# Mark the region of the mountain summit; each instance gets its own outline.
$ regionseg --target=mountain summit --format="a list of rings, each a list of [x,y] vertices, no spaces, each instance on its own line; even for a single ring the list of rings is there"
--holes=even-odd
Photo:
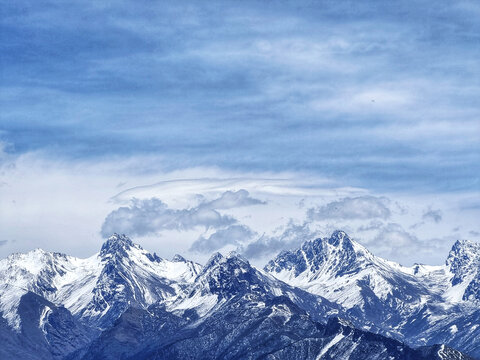
[[[282,252],[265,266],[265,271],[293,286],[301,288],[311,293],[320,295],[344,307],[357,326],[368,324],[368,329],[417,345],[432,344],[438,342],[446,342],[454,346],[472,349],[480,355],[480,327],[465,328],[466,323],[476,324],[480,318],[477,311],[480,291],[480,244],[467,241],[457,241],[453,246],[444,266],[415,265],[410,268],[385,260],[374,255],[342,231],[335,231],[330,237],[306,241],[296,250]],[[466,337],[478,345],[474,346],[465,343]]]
[[[330,238],[319,238],[312,241],[307,241],[302,244],[300,248],[294,251],[284,251],[266,265],[265,270],[269,272],[278,274],[286,271],[292,273],[295,278],[302,274],[315,274],[325,269],[336,276],[357,271],[373,257],[367,250],[357,243],[352,240],[345,232],[339,230],[334,232]]]
[[[479,323],[480,315],[475,296],[462,297],[467,288],[477,295],[474,285],[478,263],[476,243],[459,242],[455,244],[445,266],[405,268],[375,256],[342,231],[336,231],[330,237],[306,242],[298,249],[281,253],[262,270],[255,268],[241,255],[233,252],[225,256],[215,252],[203,267],[178,255],[168,261],[145,250],[125,235],[114,234],[104,242],[99,253],[84,259],[37,249],[26,254],[14,254],[0,261],[0,335],[2,339],[0,359],[19,358],[31,360],[162,359],[206,358],[219,359],[257,358],[276,359],[420,359],[469,359],[464,354],[442,345],[437,347],[428,345],[444,343],[480,356],[478,327],[468,325]],[[411,346],[427,346],[415,350]]]
[[[127,255],[127,252],[136,245],[124,234],[120,235],[115,233],[107,239],[103,244],[101,248],[100,255],[104,256],[116,254],[120,254]],[[137,244],[136,247],[140,248]]]

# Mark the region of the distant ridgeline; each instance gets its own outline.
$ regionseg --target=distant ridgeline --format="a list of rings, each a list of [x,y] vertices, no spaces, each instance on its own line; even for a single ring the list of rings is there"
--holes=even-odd
[[[178,255],[169,261],[147,252],[124,235],[113,234],[103,245],[99,253],[86,260],[38,249],[25,254],[13,254],[0,261],[0,359],[44,360],[143,359],[282,359],[480,359],[480,244],[461,240],[454,244],[443,266],[416,265],[407,267],[376,257],[342,231],[335,231],[330,238],[307,241],[295,250],[282,252],[261,270],[250,265],[247,259],[235,253],[224,256],[216,252],[203,267]]]

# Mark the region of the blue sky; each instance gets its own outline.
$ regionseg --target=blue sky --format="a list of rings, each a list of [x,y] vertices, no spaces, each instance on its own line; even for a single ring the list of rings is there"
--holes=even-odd
[[[467,195],[469,209],[479,209],[480,139],[480,5],[475,1],[442,2],[420,1],[389,2],[381,1],[260,1],[158,2],[146,1],[84,2],[16,1],[3,5],[0,30],[1,44],[0,137],[3,167],[34,155],[47,167],[56,169],[79,166],[112,163],[127,159],[140,159],[133,168],[137,174],[135,186],[157,181],[150,176],[195,168],[212,168],[231,174],[307,174],[310,178],[327,179],[336,185],[363,188],[380,195],[396,192],[413,196],[428,193],[434,198]],[[92,182],[100,175],[92,170]],[[8,233],[2,241],[15,235]]]

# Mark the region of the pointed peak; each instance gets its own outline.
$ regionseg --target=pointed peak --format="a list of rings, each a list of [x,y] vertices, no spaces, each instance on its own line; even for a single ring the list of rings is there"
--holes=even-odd
[[[136,245],[124,234],[120,235],[115,233],[111,236],[103,243],[100,254],[102,255],[114,253],[123,252],[130,249]]]
[[[247,260],[237,253],[231,252],[226,257],[216,252],[209,260],[195,280],[195,285],[190,296],[195,292],[199,292],[203,294],[215,294],[222,298],[228,298],[240,294],[265,291],[265,280],[261,274],[253,267],[249,264]]]
[[[480,243],[475,242],[470,240],[457,240],[452,247],[452,251],[463,249],[480,249]]]
[[[251,268],[251,266],[247,259],[246,259],[241,255],[236,252],[232,251],[226,256],[224,256],[218,252],[214,253],[210,258],[205,265],[202,270],[203,273],[208,273],[213,270],[216,271],[221,268],[227,267],[231,269],[238,268],[245,268],[243,269]]]
[[[450,282],[454,285],[468,281],[468,278],[472,275],[472,271],[476,271],[480,265],[480,243],[478,243],[466,240],[459,240],[454,243],[445,262],[450,271],[454,275]],[[463,295],[464,299],[468,298],[467,291]]]
[[[246,263],[250,263],[249,262],[244,256],[239,253],[235,251],[230,251],[226,258],[226,259],[230,260],[231,259],[239,260]]]
[[[220,253],[219,252],[215,252],[209,259],[205,265],[204,269],[205,268],[208,268],[220,262],[226,258]]]
[[[36,248],[32,250],[27,253],[42,255],[49,254],[49,253],[41,248]]]
[[[452,259],[460,257],[464,258],[467,257],[480,257],[480,243],[468,240],[457,240],[453,245],[449,253],[447,260],[447,264],[452,261]]]
[[[337,246],[343,243],[345,239],[346,241],[347,239],[350,243],[351,241],[351,240],[347,234],[343,231],[341,230],[338,230],[334,231],[328,240],[328,243],[332,245]]]
[[[304,272],[309,271],[313,273],[318,272],[320,268],[325,266],[337,276],[358,270],[360,263],[371,260],[374,257],[361,245],[352,240],[344,231],[338,230],[333,232],[330,237],[318,238],[312,241],[305,241],[298,249],[291,252],[282,252],[272,261],[267,264],[264,269],[269,272],[274,272],[278,273],[284,270],[292,272],[295,277]]]
[[[182,256],[178,254],[175,254],[172,259],[171,261],[174,262],[187,262],[187,260]]]
[[[124,241],[131,242],[131,239],[127,236],[124,234],[113,233],[107,240],[108,241]]]

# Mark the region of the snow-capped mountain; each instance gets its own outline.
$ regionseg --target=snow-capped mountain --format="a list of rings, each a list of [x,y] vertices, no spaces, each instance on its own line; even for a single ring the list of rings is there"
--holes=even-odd
[[[86,259],[37,250],[24,254],[14,254],[0,261],[0,336],[2,340],[0,360],[15,358],[34,360],[153,359],[413,359],[470,359],[465,355],[446,346],[422,346],[433,342],[456,344],[472,353],[476,352],[476,330],[466,334],[467,319],[458,317],[455,328],[448,322],[456,318],[444,316],[432,326],[429,316],[439,316],[439,310],[429,303],[430,299],[454,298],[464,315],[464,303],[474,304],[476,297],[455,297],[451,288],[461,285],[464,293],[472,282],[473,264],[477,264],[471,251],[459,248],[452,253],[446,266],[438,269],[421,266],[405,268],[375,257],[342,232],[337,232],[330,238],[306,243],[296,252],[283,253],[266,267],[266,271],[257,269],[239,254],[231,253],[226,257],[216,252],[203,267],[178,255],[169,261],[146,251],[123,235],[115,234],[104,243],[99,253]],[[428,339],[424,341],[407,334],[407,329],[423,328]],[[398,339],[402,336],[418,348],[414,348],[388,337],[391,331]],[[376,321],[389,321],[388,311],[396,329],[388,329]],[[432,290],[430,286],[446,276],[449,282]],[[374,306],[382,307],[379,315],[372,316]],[[417,314],[418,326],[413,317],[405,314]],[[459,280],[452,280],[456,273]]]
[[[323,320],[334,315],[344,315],[341,307],[320,296],[314,295],[280,281],[268,274],[251,266],[247,259],[232,251],[227,257],[216,252],[208,261],[193,283],[186,287],[185,291],[171,301],[165,301],[168,310],[175,313],[182,312],[186,310],[195,310],[199,316],[203,316],[214,309],[222,306],[225,302],[234,297],[245,297],[252,301],[255,297],[258,301],[258,306],[264,306],[263,301],[279,296],[285,296],[301,308],[311,313],[314,318]]]
[[[39,249],[25,254],[14,254],[0,261],[0,278],[2,282],[0,289],[0,310],[9,324],[18,330],[21,326],[17,310],[21,296],[30,291],[58,305],[62,305],[85,324],[101,327],[106,327],[116,320],[127,307],[133,304],[142,307],[146,307],[155,302],[174,296],[187,284],[193,281],[200,270],[202,266],[177,256],[171,262],[149,253],[123,235],[114,234],[103,245],[100,252],[85,260],[57,253],[49,253]]]
[[[418,282],[414,275],[404,270],[400,266],[377,257],[372,254],[362,246],[348,237],[343,231],[335,231],[330,238],[320,239],[304,242],[300,248],[293,252],[285,251],[267,264],[264,269],[276,277],[290,284],[304,289],[312,293],[324,296],[330,300],[341,304],[348,309],[357,309],[361,313],[367,312],[376,317],[376,322],[384,321],[395,314],[391,312],[403,311],[399,304],[420,303],[430,292],[426,286]]]
[[[478,312],[480,248],[479,244],[466,241],[458,241],[453,247],[444,266],[416,265],[412,267],[407,267],[376,257],[342,231],[335,231],[330,238],[317,239],[303,243],[299,249],[282,252],[265,266],[266,271],[291,285],[322,296],[345,307],[348,313],[354,315],[353,320],[357,326],[394,337],[415,346],[439,343],[445,343],[480,357],[480,325]]]
[[[464,240],[462,241],[457,241],[453,246],[446,261],[446,266],[450,275],[451,273],[450,282],[451,286],[449,295],[451,301],[470,300],[476,300],[480,301],[480,244]]]
[[[226,257],[216,253],[183,295],[167,306],[153,306],[145,310],[128,309],[112,328],[105,332],[86,349],[76,353],[71,359],[80,360],[117,359],[328,359],[469,359],[457,351],[446,347],[414,349],[392,339],[355,329],[352,325],[336,317],[330,317],[326,323],[315,322],[296,302],[296,296],[308,295],[300,290],[296,290],[253,268],[247,260],[235,254],[230,254]],[[327,320],[328,314],[322,312],[323,320]]]

